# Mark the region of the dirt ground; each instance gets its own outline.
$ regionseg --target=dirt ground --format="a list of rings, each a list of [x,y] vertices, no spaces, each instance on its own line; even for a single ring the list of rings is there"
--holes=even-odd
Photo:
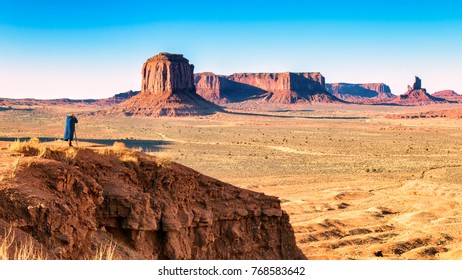
[[[283,209],[289,213],[299,246],[309,259],[462,259],[462,120],[441,118],[391,119],[388,115],[445,109],[449,106],[405,107],[352,105],[344,106],[307,106],[303,108],[269,108],[259,111],[228,109],[231,113],[224,113],[203,117],[175,118],[139,118],[117,117],[90,113],[100,108],[76,104],[71,107],[26,107],[0,111],[0,137],[38,137],[60,138],[64,130],[64,118],[67,113],[74,112],[80,120],[76,128],[80,139],[118,139],[131,140],[133,146],[191,167],[205,174],[244,188],[276,196],[281,199]]]

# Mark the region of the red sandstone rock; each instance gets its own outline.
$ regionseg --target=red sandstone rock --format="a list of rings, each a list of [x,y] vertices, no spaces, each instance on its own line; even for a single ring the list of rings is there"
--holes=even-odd
[[[432,94],[432,96],[439,98],[442,98],[450,101],[454,101],[460,103],[462,103],[462,95],[459,94],[452,90],[442,90],[444,91],[439,91]]]
[[[142,68],[142,89],[141,93],[120,104],[116,109],[127,115],[156,116],[183,116],[211,114],[222,110],[220,107],[206,100],[197,94],[195,90],[193,71],[194,66],[190,64],[188,60],[179,54],[160,53],[146,61]]]
[[[118,152],[100,154],[88,149],[79,149],[73,158],[68,157],[65,150],[48,150],[42,158],[27,154],[20,158],[13,178],[0,181],[0,231],[14,224],[22,239],[29,236],[38,247],[42,246],[48,258],[69,259],[91,258],[100,244],[106,244],[111,240],[116,243],[115,256],[125,259],[301,259],[305,258],[296,246],[294,234],[287,213],[281,210],[279,199],[262,194],[241,189],[206,176],[174,162],[159,164],[155,158],[142,153],[132,152],[133,161],[120,161]],[[4,150],[0,153],[10,153]]]
[[[450,103],[452,102],[445,99],[435,97],[427,93],[425,88],[421,88],[421,80],[416,76],[416,80],[413,87],[408,86],[408,91],[403,94],[398,96],[387,103],[401,105],[412,105],[410,106],[421,105],[435,104],[446,103]]]
[[[196,74],[195,79],[197,89],[199,93],[207,99],[216,102],[239,102],[250,101],[257,102],[262,101],[272,103],[279,103],[288,104],[304,102],[308,103],[319,102],[342,102],[337,98],[326,92],[324,78],[319,72],[309,73],[295,73],[287,72],[285,73],[237,73],[226,77],[216,75],[212,73],[204,73]]]

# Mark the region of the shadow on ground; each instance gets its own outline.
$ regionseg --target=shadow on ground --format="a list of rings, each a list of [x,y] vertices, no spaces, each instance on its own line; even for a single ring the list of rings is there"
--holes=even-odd
[[[277,115],[271,114],[257,113],[237,112],[224,111],[226,112],[226,113],[234,115],[254,116],[271,117],[276,118],[297,119],[330,119],[349,120],[364,119],[368,119],[368,117],[364,117],[344,116],[297,116]]]
[[[148,140],[126,139],[77,139],[81,142],[85,142],[97,144],[108,146],[112,146],[116,142],[121,142],[125,144],[127,148],[134,148],[136,149],[141,148],[143,152],[155,152],[163,150],[166,146],[171,144],[171,141],[159,140]],[[0,141],[9,141],[11,142],[19,140],[20,141],[26,141],[30,139],[30,137],[26,138],[4,138],[0,137]],[[46,137],[39,137],[40,142],[44,143],[48,142],[52,142],[58,140],[62,140],[62,139]],[[74,142],[74,146],[78,146],[75,140]],[[62,145],[67,145],[64,141]]]

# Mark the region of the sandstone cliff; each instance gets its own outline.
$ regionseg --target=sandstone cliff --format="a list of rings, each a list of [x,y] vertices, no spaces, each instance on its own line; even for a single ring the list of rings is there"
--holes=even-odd
[[[384,101],[395,97],[391,92],[389,86],[383,83],[372,83],[360,84],[338,83],[334,83],[332,84],[326,84],[326,88],[328,92],[341,99],[349,102],[358,103],[364,103],[369,104],[376,103],[380,103]]]
[[[149,59],[143,64],[142,71],[142,82],[141,93],[131,98],[118,106],[117,109],[127,115],[156,116],[183,116],[211,114],[222,110],[220,107],[206,100],[196,93],[195,89],[193,72],[194,68],[183,55],[178,54],[161,53]]]
[[[219,75],[209,72],[195,74],[195,82],[197,93],[209,101],[220,104],[234,102],[242,102],[261,98],[267,92],[260,88],[250,85],[229,80],[226,76]]]
[[[290,104],[303,102],[307,103],[324,102],[343,102],[326,91],[324,78],[319,72],[309,73],[297,73],[287,72],[285,73],[237,73],[226,77],[216,75],[212,73],[204,73],[196,74],[196,85],[199,94],[212,101],[225,102],[242,102],[246,101]]]
[[[154,157],[120,148],[99,150],[83,149],[57,149],[28,147],[22,151],[23,155],[0,150],[0,156],[4,162],[18,161],[11,176],[0,181],[0,229],[14,226],[19,234],[26,235],[41,246],[48,258],[69,259],[91,258],[98,247],[111,242],[116,245],[115,256],[123,259],[305,259],[300,250],[296,247],[294,235],[288,216],[280,207],[280,202],[277,198],[241,189],[208,177],[174,162],[160,161]],[[1,230],[0,237],[5,234]]]

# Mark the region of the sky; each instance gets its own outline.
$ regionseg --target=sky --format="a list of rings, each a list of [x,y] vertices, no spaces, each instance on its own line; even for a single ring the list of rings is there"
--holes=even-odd
[[[217,74],[230,74],[238,72],[321,72],[328,83],[340,82],[357,83],[380,82],[388,84],[394,94],[403,94],[416,75],[422,79],[422,86],[432,93],[439,90],[451,89],[462,94],[462,4],[457,1],[365,1],[361,0],[341,1],[297,1],[293,0],[275,1],[166,1],[114,0],[110,1],[0,0],[0,97],[15,98],[105,98],[124,91],[141,89],[141,65],[149,58],[160,52],[182,53],[195,67],[195,72],[213,72]]]

